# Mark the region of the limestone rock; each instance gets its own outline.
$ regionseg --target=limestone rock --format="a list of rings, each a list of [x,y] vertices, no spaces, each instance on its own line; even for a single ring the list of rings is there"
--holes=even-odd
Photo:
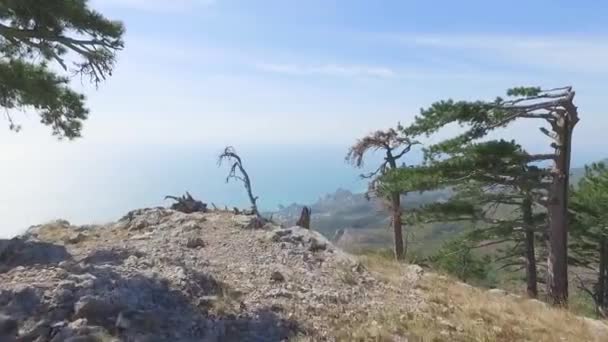
[[[2,314],[0,314],[0,336],[16,336],[16,335],[18,331],[18,323],[16,319],[6,315]]]
[[[508,292],[504,290],[500,289],[491,289],[487,291],[489,293],[487,294],[499,296],[504,296],[508,295]]]
[[[285,281],[285,277],[284,276],[281,272],[277,271],[273,271],[270,278],[272,281],[279,282],[283,282]]]
[[[404,279],[409,286],[414,286],[424,275],[424,269],[418,265],[412,264],[408,265],[403,268],[403,275]]]
[[[67,243],[72,244],[77,244],[83,242],[87,237],[85,234],[78,232],[70,235],[66,240]]]
[[[201,248],[205,247],[205,242],[200,238],[188,238],[186,242],[186,247],[191,248]]]
[[[1,250],[10,251],[0,265],[0,310],[19,323],[19,341],[55,342],[76,341],[198,342],[203,341],[283,341],[302,333],[311,335],[314,340],[331,340],[333,317],[385,311],[385,296],[389,292],[394,303],[413,310],[422,305],[419,296],[414,296],[407,285],[395,290],[379,280],[353,256],[338,248],[318,232],[297,227],[283,228],[267,220],[260,228],[246,229],[254,216],[220,211],[187,213],[162,208],[133,210],[117,222],[98,226],[76,227],[64,222],[32,228],[29,233],[13,241]],[[9,337],[0,335],[0,342],[9,341]]]
[[[104,325],[115,316],[117,315],[121,308],[121,305],[117,303],[113,303],[104,299],[92,296],[86,296],[79,299],[74,306],[74,318],[78,319],[83,318],[92,323]]]
[[[151,333],[161,328],[162,318],[152,311],[134,310],[126,310],[120,312],[117,318],[115,325],[119,330],[124,330],[132,332],[138,332]]]

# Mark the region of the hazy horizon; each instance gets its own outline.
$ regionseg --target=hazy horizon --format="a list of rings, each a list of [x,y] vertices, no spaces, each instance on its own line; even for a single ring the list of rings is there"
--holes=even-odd
[[[606,4],[585,0],[572,7],[561,1],[490,3],[478,0],[468,2],[398,1],[369,2],[312,0],[307,2],[212,0],[91,0],[91,5],[110,18],[124,21],[127,29],[125,50],[120,53],[114,74],[98,88],[74,78],[72,85],[86,94],[91,116],[84,124],[83,139],[58,142],[34,113],[14,113],[13,118],[24,127],[22,133],[9,132],[7,121],[0,137],[0,193],[4,199],[0,211],[0,236],[11,236],[34,224],[59,217],[81,224],[113,220],[133,208],[166,204],[161,198],[188,190],[204,201],[243,206],[247,204],[240,184],[224,185],[226,168],[217,168],[215,158],[225,145],[234,145],[246,161],[263,208],[272,209],[281,204],[312,201],[340,187],[358,191],[366,186],[343,158],[349,145],[368,132],[410,122],[420,109],[440,99],[493,99],[514,86],[526,85],[548,87],[574,85],[581,118],[573,137],[573,167],[608,157],[608,142],[603,139],[608,122],[605,112],[605,82],[608,75],[608,27],[605,22]],[[526,120],[496,135],[517,141],[533,152],[549,151],[548,140],[538,130],[539,123]],[[487,13],[508,13],[525,6],[517,16]],[[450,127],[434,138],[447,137]],[[406,162],[416,161],[415,152]]]
[[[228,166],[218,167],[216,163],[221,147],[214,148],[199,146],[142,146],[123,151],[119,157],[108,152],[97,154],[92,158],[86,158],[86,145],[79,149],[70,142],[65,142],[56,146],[64,152],[49,158],[30,159],[28,163],[12,161],[10,169],[21,176],[20,181],[2,181],[2,189],[11,196],[1,209],[0,237],[9,237],[22,232],[30,226],[58,219],[66,219],[75,224],[97,224],[116,220],[132,209],[171,204],[163,199],[165,195],[179,195],[187,191],[210,205],[248,207],[248,201],[241,183],[225,183]],[[237,147],[251,176],[255,194],[260,196],[260,205],[263,210],[276,210],[279,205],[288,205],[293,203],[308,204],[340,188],[356,192],[364,191],[366,184],[359,176],[364,170],[355,169],[343,160],[347,146],[287,146],[282,148],[275,146]],[[580,167],[586,163],[603,159],[590,156],[584,158],[580,155],[573,160],[573,167]],[[419,152],[414,152],[403,161],[415,163],[419,158]],[[370,159],[369,166],[373,167],[375,157]],[[41,175],[39,166],[44,166],[45,173]]]

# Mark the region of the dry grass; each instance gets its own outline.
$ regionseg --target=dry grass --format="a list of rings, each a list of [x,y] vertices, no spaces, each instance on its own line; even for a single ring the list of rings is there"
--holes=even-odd
[[[448,278],[431,275],[426,277],[420,284],[420,289],[427,293],[430,301],[430,319],[417,322],[411,327],[427,340],[442,340],[443,335],[453,341],[605,341],[607,337],[600,334],[608,334],[608,329],[601,331],[592,327],[579,317],[568,311],[549,307],[541,303],[511,296],[499,296],[490,294],[482,290],[461,285]]]
[[[603,328],[600,322],[587,321],[566,310],[552,308],[542,303],[512,296],[491,294],[483,290],[471,287],[444,276],[429,274],[417,282],[415,292],[423,296],[426,304],[416,310],[400,307],[397,296],[387,293],[384,310],[350,314],[345,319],[337,318],[335,322],[335,337],[341,341],[407,341],[437,341],[582,341],[608,341],[608,326]],[[404,286],[404,266],[381,256],[362,256],[362,264],[379,278],[397,285]]]
[[[399,285],[403,282],[403,264],[398,263],[389,256],[382,254],[368,254],[359,257],[359,259],[363,265],[379,279],[391,283]]]

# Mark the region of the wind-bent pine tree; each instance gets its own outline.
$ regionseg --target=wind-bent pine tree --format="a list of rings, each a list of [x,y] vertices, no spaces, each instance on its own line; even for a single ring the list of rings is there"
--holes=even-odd
[[[580,279],[580,287],[592,297],[596,305],[597,311],[600,315],[606,317],[608,313],[608,168],[602,163],[586,166],[584,176],[572,192],[570,205],[574,218],[574,223],[572,231],[573,241],[571,248],[578,264],[586,266],[596,272],[596,281],[590,286],[586,284],[586,280]]]
[[[102,14],[90,8],[87,0],[5,0],[0,2],[0,106],[5,109],[5,114],[11,130],[19,131],[21,127],[13,118],[13,111],[33,110],[40,115],[42,123],[51,127],[53,134],[60,138],[74,139],[81,135],[82,122],[87,119],[89,112],[85,105],[85,97],[69,88],[69,78],[58,74],[49,66],[54,63],[67,74],[88,77],[91,82],[97,84],[112,74],[117,52],[123,48],[123,40],[124,28],[122,23],[105,18]]]
[[[368,194],[376,194],[380,179],[382,175],[386,174],[388,170],[395,169],[399,167],[397,163],[404,155],[410,151],[415,142],[401,133],[402,129],[401,125],[398,125],[397,129],[379,130],[368,135],[358,140],[349,150],[345,159],[359,169],[364,166],[364,159],[367,153],[377,151],[381,151],[384,155],[384,159],[380,166],[374,171],[370,173],[361,175],[361,177],[370,180]],[[391,223],[393,227],[394,239],[394,250],[396,259],[401,260],[405,258],[407,251],[407,245],[404,241],[401,202],[401,193],[393,191],[388,194],[390,203],[391,217]]]
[[[553,166],[549,174],[550,183],[543,198],[537,201],[547,208],[548,225],[547,262],[547,291],[553,303],[557,305],[567,305],[568,291],[567,255],[568,219],[568,198],[572,132],[579,119],[577,107],[573,103],[575,93],[570,86],[546,90],[530,87],[513,88],[507,92],[510,99],[497,98],[493,101],[441,101],[422,111],[413,124],[403,131],[409,136],[430,135],[449,124],[454,123],[468,126],[464,133],[427,148],[426,153],[427,162],[439,158],[444,154],[456,150],[461,146],[486,136],[490,131],[507,126],[518,119],[542,119],[550,126],[550,130],[544,127],[540,128],[541,132],[551,139],[552,153],[528,155],[528,163],[535,163],[545,161],[553,161]],[[429,175],[421,175],[427,180],[416,180],[420,182],[433,181]]]
[[[530,157],[517,143],[501,141],[489,141],[450,148],[450,152],[443,155],[441,159],[427,162],[427,166],[397,170],[386,179],[386,184],[397,184],[401,178],[407,180],[409,188],[399,188],[398,191],[420,191],[450,187],[455,193],[447,202],[429,204],[410,212],[410,217],[415,221],[424,223],[465,221],[476,224],[460,240],[468,242],[468,248],[486,247],[490,245],[507,246],[498,260],[503,264],[502,268],[511,268],[526,269],[527,290],[530,297],[537,297],[537,269],[535,241],[539,226],[543,226],[545,215],[532,212],[534,203],[541,194],[543,171],[527,164]],[[426,182],[432,175],[435,180],[434,184]]]

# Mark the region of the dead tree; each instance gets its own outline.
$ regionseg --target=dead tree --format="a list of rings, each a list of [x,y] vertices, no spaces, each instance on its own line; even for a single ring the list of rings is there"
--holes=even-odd
[[[203,212],[207,212],[207,204],[202,202],[203,201],[195,200],[187,191],[186,194],[180,197],[172,196],[165,196],[165,200],[170,199],[174,200],[177,203],[173,203],[170,208],[174,210],[186,213]]]
[[[304,206],[302,210],[301,215],[299,219],[296,224],[298,226],[303,228],[310,229],[311,215],[311,209],[308,207]]]
[[[398,169],[397,161],[411,150],[412,146],[417,143],[400,133],[402,127],[399,124],[396,130],[392,128],[384,131],[377,131],[357,141],[350,149],[345,159],[359,169],[364,166],[364,157],[367,152],[382,151],[385,155],[384,160],[378,168],[373,172],[361,175],[361,178],[370,179],[368,195],[376,193],[379,178],[391,169]],[[394,192],[389,195],[390,206],[394,236],[395,251],[395,255],[398,260],[404,260],[407,251],[407,247],[404,243],[401,203],[401,193]]]
[[[218,162],[218,166],[221,166],[224,161],[232,163],[229,174],[226,179],[226,184],[232,179],[238,180],[243,182],[245,188],[251,204],[251,209],[253,214],[259,218],[263,218],[259,212],[257,205],[258,196],[253,195],[250,177],[244,168],[241,157],[237,154],[235,150],[232,146],[229,146],[224,149],[223,153],[219,155]],[[239,175],[237,171],[240,173]]]

